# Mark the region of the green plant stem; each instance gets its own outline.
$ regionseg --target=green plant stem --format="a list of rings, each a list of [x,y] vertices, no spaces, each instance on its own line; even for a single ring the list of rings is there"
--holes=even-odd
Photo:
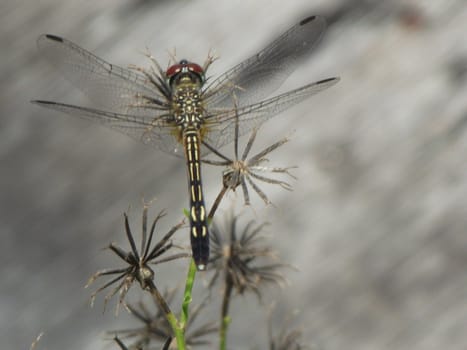
[[[158,304],[164,312],[175,336],[178,350],[186,350],[185,337],[185,329],[188,318],[189,305],[192,300],[192,290],[197,270],[193,258],[190,263],[186,281],[180,321],[178,321],[176,317],[158,290],[153,281],[148,282],[147,288],[148,288],[152,296],[154,297]]]
[[[186,346],[185,345],[184,328],[179,323],[175,315],[171,310],[169,306],[163,297],[158,290],[153,281],[148,281],[147,288],[162,310],[164,311],[166,318],[170,325],[175,336],[177,344],[177,348],[180,350],[185,350]]]
[[[227,346],[227,335],[228,327],[231,321],[231,319],[228,314],[231,296],[233,285],[231,278],[227,274],[226,280],[222,306],[220,326],[220,350],[226,350]]]
[[[171,326],[175,336],[177,344],[177,349],[180,350],[184,350],[186,349],[185,342],[185,337],[184,330],[183,328],[179,326],[179,323],[177,319],[173,313],[166,315],[167,319]]]
[[[227,335],[228,325],[230,324],[231,320],[229,316],[227,316],[223,318],[221,322],[220,337],[220,349],[222,350],[226,350],[227,346]]]
[[[184,330],[188,320],[189,310],[189,306],[192,300],[192,290],[194,283],[195,278],[197,269],[193,259],[191,259],[186,280],[185,288],[180,319],[180,327]]]

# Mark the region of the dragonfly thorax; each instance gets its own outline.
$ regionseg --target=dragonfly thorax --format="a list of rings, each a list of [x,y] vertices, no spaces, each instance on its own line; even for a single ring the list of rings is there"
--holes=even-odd
[[[203,119],[203,109],[200,97],[201,93],[201,88],[205,81],[203,68],[197,64],[188,62],[187,60],[181,60],[179,63],[171,66],[166,70],[166,75],[172,91],[172,109],[174,118],[182,133],[188,128],[199,130]]]
[[[203,122],[203,116],[204,110],[200,94],[200,85],[189,83],[183,83],[174,88],[172,99],[172,108],[175,121],[182,131],[186,130],[188,128],[200,129]]]

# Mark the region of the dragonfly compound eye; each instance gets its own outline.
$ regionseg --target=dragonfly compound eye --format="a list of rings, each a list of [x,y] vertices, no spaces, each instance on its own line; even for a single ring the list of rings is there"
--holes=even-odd
[[[182,68],[185,66],[182,64],[176,64],[169,67],[166,72],[166,77],[169,79],[173,78],[174,76],[182,71]]]
[[[173,65],[168,68],[166,72],[166,76],[170,83],[175,79],[178,74],[183,73],[192,73],[199,78],[202,83],[205,81],[204,73],[204,69],[199,65],[195,63],[191,63],[186,60],[182,60],[177,64]]]

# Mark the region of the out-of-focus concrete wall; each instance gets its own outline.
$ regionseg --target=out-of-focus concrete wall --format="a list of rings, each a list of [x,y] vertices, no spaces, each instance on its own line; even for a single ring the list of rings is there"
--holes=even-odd
[[[337,85],[267,123],[259,133],[258,149],[294,131],[292,141],[271,157],[271,165],[298,165],[292,193],[267,185],[261,186],[276,206],[265,209],[261,201],[253,200],[254,211],[245,211],[259,221],[271,221],[270,234],[283,259],[297,266],[301,272],[287,272],[290,285],[275,293],[286,313],[300,310],[294,321],[302,325],[304,340],[323,349],[461,349],[467,342],[467,161],[467,6],[464,0],[362,1],[257,1],[249,3],[210,1],[3,1],[0,7],[0,257],[0,348],[25,350],[42,330],[46,333],[36,349],[103,349],[102,332],[131,324],[124,311],[117,321],[111,311],[102,316],[101,305],[91,310],[86,305],[90,292],[81,288],[91,273],[116,262],[109,254],[99,250],[111,241],[123,242],[122,212],[129,209],[135,230],[140,227],[140,200],[155,198],[153,212],[167,207],[169,214],[160,226],[163,231],[178,221],[187,202],[184,162],[92,124],[30,105],[31,98],[86,103],[86,99],[38,55],[35,40],[43,32],[64,36],[113,63],[146,65],[145,46],[163,63],[175,46],[178,56],[202,62],[212,47],[221,56],[210,71],[215,76],[246,57],[280,32],[310,14],[326,15],[331,25],[313,59],[299,67],[283,89],[336,75],[343,80]],[[265,314],[248,315],[254,307],[233,302],[230,348],[251,348],[253,335],[260,349],[265,347],[266,331],[244,321],[260,319]],[[207,203],[212,203],[220,186],[218,169],[204,168]],[[185,264],[179,261],[177,271],[162,269],[158,274],[173,285],[185,272]],[[176,240],[186,244],[188,232]],[[217,310],[207,314],[217,319]],[[199,294],[205,286],[198,282]]]

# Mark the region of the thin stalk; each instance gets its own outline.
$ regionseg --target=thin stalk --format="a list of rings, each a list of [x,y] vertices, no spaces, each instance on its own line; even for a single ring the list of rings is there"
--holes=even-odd
[[[174,313],[171,311],[169,306],[163,297],[160,293],[155,285],[152,280],[147,282],[147,288],[165,314],[166,318],[170,325],[175,336],[177,344],[177,348],[180,350],[185,350],[186,346],[185,345],[184,328],[179,323]]]
[[[177,349],[180,350],[186,350],[185,341],[184,329],[178,326],[178,321],[173,313],[170,314],[166,315],[167,319],[171,326],[175,336],[177,344]]]
[[[189,306],[192,300],[192,290],[196,274],[197,269],[193,259],[192,258],[187,275],[185,288],[180,319],[180,327],[184,330],[188,319],[189,311]]]
[[[228,314],[231,296],[232,291],[233,287],[233,283],[228,273],[226,277],[226,282],[223,299],[222,306],[220,325],[220,350],[227,350],[227,337],[228,327],[231,321],[231,319]]]
[[[213,217],[215,213],[225,194],[228,189],[228,187],[224,186],[223,187],[220,192],[216,198],[212,207],[210,211],[208,216],[208,220],[212,220]]]

